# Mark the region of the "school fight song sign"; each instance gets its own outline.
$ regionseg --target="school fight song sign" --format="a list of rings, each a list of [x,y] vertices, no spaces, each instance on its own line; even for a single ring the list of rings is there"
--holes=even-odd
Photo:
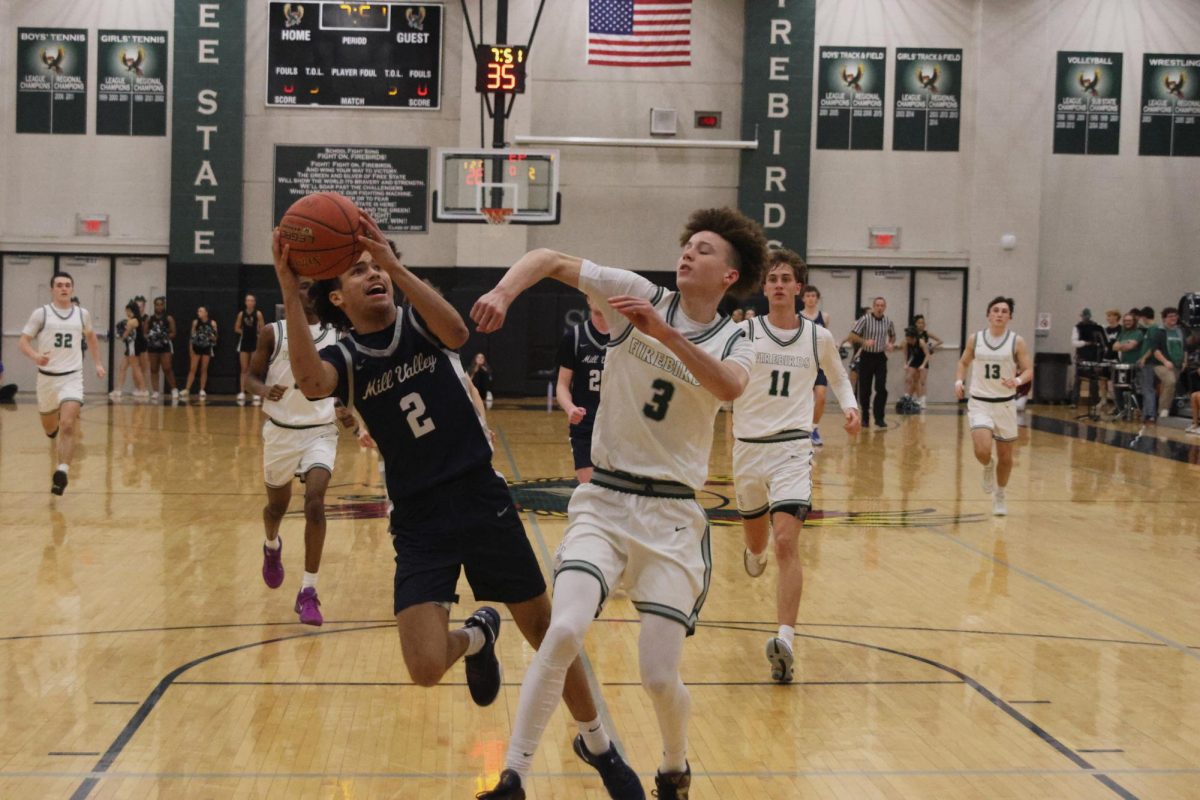
[[[168,36],[167,31],[133,31],[99,30],[97,73],[98,83],[96,101],[96,133],[100,135],[166,136]]]
[[[16,133],[86,134],[88,34],[85,29],[41,28],[19,28],[17,32],[17,56]]]
[[[893,151],[958,151],[959,145],[962,68],[962,50],[898,48],[896,52],[895,101],[893,132]]]
[[[1122,54],[1114,52],[1094,52],[1058,51],[1057,63],[1055,124],[1053,146],[1053,152],[1057,154],[1118,154],[1120,133],[1120,106],[1122,75]]]
[[[1144,55],[1139,154],[1149,156],[1200,156],[1200,54],[1148,54]]]
[[[816,80],[818,98],[817,149],[883,150],[884,102],[886,83],[886,48],[845,46],[841,47],[821,47]]]

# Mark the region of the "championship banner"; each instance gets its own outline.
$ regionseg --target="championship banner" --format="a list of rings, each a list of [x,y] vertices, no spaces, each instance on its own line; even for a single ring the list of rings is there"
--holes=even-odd
[[[1200,54],[1154,54],[1146,53],[1143,60],[1142,107],[1140,129],[1139,155],[1158,156],[1200,156]]]
[[[172,99],[170,253],[171,263],[226,265],[242,263],[244,106],[246,37],[246,3],[241,0],[175,0],[175,69]]]
[[[895,102],[893,132],[893,151],[959,151],[959,145],[962,69],[962,49],[942,49],[896,48]]]
[[[145,136],[166,136],[168,44],[167,31],[133,31],[99,30],[96,111],[96,134],[102,135]]]
[[[818,109],[816,148],[820,149],[883,150],[884,110],[886,83],[886,48],[848,46],[844,47],[821,47],[817,79]]]
[[[88,34],[84,29],[36,28],[18,28],[17,61],[16,133],[86,134]]]
[[[1055,126],[1053,152],[1057,154],[1119,154],[1120,106],[1123,58],[1122,53],[1059,51],[1057,61]]]

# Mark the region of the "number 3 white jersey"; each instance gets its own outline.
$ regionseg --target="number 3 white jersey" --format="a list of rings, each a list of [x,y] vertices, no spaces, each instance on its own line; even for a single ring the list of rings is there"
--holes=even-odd
[[[801,317],[797,329],[778,329],[771,325],[764,315],[739,323],[754,349],[755,359],[746,391],[734,403],[734,436],[740,440],[772,438],[779,434],[779,440],[799,438],[798,432],[812,432],[813,389],[819,370],[824,369],[843,409],[858,407],[832,335],[827,329]]]
[[[713,435],[713,424],[721,402],[698,382],[681,361],[661,342],[636,330],[627,319],[608,305],[608,297],[630,295],[649,299],[661,316],[693,343],[715,358],[738,364],[749,373],[754,354],[744,332],[723,315],[704,325],[684,316],[678,292],[667,291],[630,271],[601,267],[584,260],[578,287],[596,300],[612,331],[607,353],[599,409],[593,432],[592,459],[600,469],[621,471],[645,477],[679,482],[699,491],[706,481]]]
[[[265,383],[268,388],[275,385],[288,386],[287,390],[277,402],[264,398],[263,411],[274,421],[286,426],[312,426],[332,423],[335,418],[335,399],[331,397],[315,401],[307,399],[296,386],[290,362],[286,324],[282,320],[272,323],[275,335],[275,345],[270,359]],[[310,333],[318,350],[325,345],[334,343],[336,338],[330,326],[319,325],[309,325]]]
[[[1017,336],[1009,329],[998,343],[990,343],[986,329],[975,333],[974,352],[969,396],[984,399],[1012,399],[1015,395],[1015,390],[1003,384],[1003,380],[1014,380],[1017,375],[1016,342]]]
[[[31,337],[34,349],[39,353],[49,355],[49,363],[37,369],[44,375],[63,375],[82,370],[83,337],[93,329],[90,314],[81,307],[73,305],[65,312],[49,303],[33,312],[21,334]]]

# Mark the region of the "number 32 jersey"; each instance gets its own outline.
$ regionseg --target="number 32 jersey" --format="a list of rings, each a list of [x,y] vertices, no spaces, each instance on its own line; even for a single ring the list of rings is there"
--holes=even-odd
[[[466,378],[458,354],[438,341],[411,307],[399,307],[395,324],[383,330],[364,335],[354,333],[319,352],[321,358],[336,367],[339,381],[334,396],[360,413],[384,460],[388,497],[398,506],[404,500],[491,463],[492,451],[483,423],[466,389]]]
[[[73,304],[65,313],[52,304],[48,304],[34,311],[21,333],[33,339],[32,345],[36,351],[49,357],[48,364],[38,368],[40,373],[48,375],[65,375],[81,370],[83,364],[82,355],[85,336],[94,329],[89,312]]]
[[[682,312],[679,292],[667,291],[633,272],[599,266],[584,260],[578,287],[597,301],[609,324],[611,333],[601,389],[601,398],[592,438],[592,458],[596,467],[682,483],[699,491],[706,481],[713,434],[713,423],[722,402],[702,386],[681,361],[660,341],[636,330],[625,317],[608,306],[608,297],[630,295],[649,299],[661,317],[715,359],[735,363],[749,373],[755,354],[744,332],[723,315],[704,325],[689,319]]]

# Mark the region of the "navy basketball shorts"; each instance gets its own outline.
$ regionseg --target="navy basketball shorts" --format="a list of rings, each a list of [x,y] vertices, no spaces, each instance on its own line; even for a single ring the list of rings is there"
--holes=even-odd
[[[395,553],[394,612],[422,603],[452,604],[458,601],[456,590],[460,572],[464,572],[476,600],[509,604],[532,600],[547,590],[539,563],[533,552],[505,481],[488,464],[446,483],[411,497],[395,499],[390,526]]]
[[[590,468],[594,466],[591,457],[591,431],[584,435],[570,435],[570,441],[574,463],[574,469],[579,470],[585,468]]]

